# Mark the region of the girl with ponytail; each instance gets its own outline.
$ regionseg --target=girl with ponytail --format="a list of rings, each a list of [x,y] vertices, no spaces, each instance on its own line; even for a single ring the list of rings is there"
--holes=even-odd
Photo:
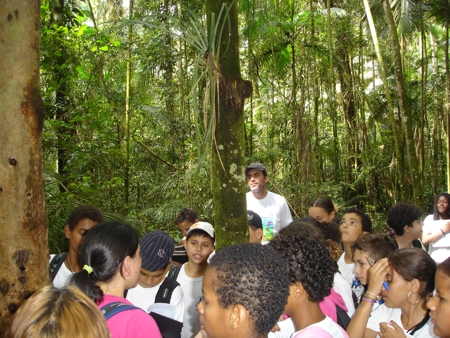
[[[142,310],[131,306],[130,302],[123,297],[125,291],[136,286],[138,281],[141,265],[140,250],[137,233],[131,226],[117,222],[105,222],[95,227],[87,233],[79,252],[82,269],[72,277],[71,284],[75,285],[97,304],[100,309],[109,309],[114,302],[119,307],[125,305],[126,310],[120,311],[106,320],[113,338],[126,337],[161,337],[160,331],[152,317]]]

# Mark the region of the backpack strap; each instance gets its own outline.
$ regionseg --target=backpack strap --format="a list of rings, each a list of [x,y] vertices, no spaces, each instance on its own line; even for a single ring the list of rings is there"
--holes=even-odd
[[[101,312],[105,318],[106,321],[115,315],[121,312],[129,310],[139,309],[141,308],[135,307],[135,306],[120,302],[114,302],[106,305],[101,308],[100,307]]]
[[[166,279],[168,278],[176,280],[182,267],[182,265],[172,265],[166,278]]]
[[[65,251],[64,253],[60,253],[55,255],[50,262],[50,268],[51,280],[53,281],[55,278],[67,255],[67,254]]]
[[[348,326],[351,319],[347,313],[347,312],[343,310],[340,306],[336,305],[337,320],[337,324],[339,324],[339,326],[345,330],[346,330]]]
[[[412,241],[412,246],[416,248],[421,248],[422,250],[422,244],[420,240],[418,239],[416,239]]]
[[[163,282],[159,288],[157,293],[155,297],[155,303],[165,303],[170,304],[171,296],[175,288],[179,286],[179,283],[173,278],[166,277]]]

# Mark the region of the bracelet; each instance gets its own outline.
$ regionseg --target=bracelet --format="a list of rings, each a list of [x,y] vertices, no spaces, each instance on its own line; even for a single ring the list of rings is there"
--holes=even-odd
[[[362,301],[363,300],[367,302],[372,306],[374,305],[376,301],[366,297],[362,297]]]
[[[377,298],[379,297],[375,294],[368,291],[367,291],[364,293],[371,295],[375,297],[375,300],[379,299]]]
[[[373,298],[366,294],[364,294],[363,297],[370,299],[374,301],[377,301],[377,298]]]
[[[441,232],[444,237],[445,235],[445,231],[444,233],[443,229],[440,229]]]

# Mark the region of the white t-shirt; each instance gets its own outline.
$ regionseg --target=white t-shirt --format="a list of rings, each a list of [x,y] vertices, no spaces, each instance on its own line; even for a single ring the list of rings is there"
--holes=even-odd
[[[58,288],[61,288],[69,284],[70,281],[73,275],[73,274],[66,266],[64,262],[63,262],[55,277],[53,281],[53,285]],[[49,263],[50,263],[53,258],[56,255],[51,253]]]
[[[199,313],[196,306],[199,301],[202,294],[202,286],[203,276],[196,278],[191,278],[186,275],[185,268],[185,264],[183,264],[178,275],[177,280],[181,287],[184,295],[184,300],[185,310],[183,324],[183,328],[181,334],[181,338],[191,338],[195,336],[200,330]]]
[[[348,283],[338,271],[334,275],[334,281],[333,288],[335,292],[339,294],[343,298],[344,302],[347,307],[347,314],[351,317],[352,317],[355,311],[355,309],[352,296],[352,291],[350,286]]]
[[[251,210],[258,214],[261,217],[263,226],[263,237],[262,242],[270,241],[280,230],[292,222],[292,217],[285,198],[280,195],[268,191],[266,197],[259,199],[255,198],[251,191],[246,194],[247,210]]]
[[[134,288],[128,290],[126,299],[130,301],[134,305],[142,309],[148,313],[149,312],[149,307],[155,303],[155,298],[160,287],[163,281],[157,285],[153,287],[147,288],[138,285]],[[183,292],[180,286],[177,286],[173,291],[170,301],[170,305],[173,309],[174,315],[169,317],[180,322],[183,322],[185,308],[184,303],[184,297]]]
[[[381,304],[376,310],[372,311],[369,319],[367,324],[367,328],[379,333],[380,327],[380,323],[385,322],[393,321],[397,323],[401,327],[405,333],[407,337],[422,338],[430,338],[437,337],[433,331],[433,326],[430,320],[419,330],[414,333],[414,336],[407,334],[405,329],[403,328],[401,320],[401,309],[397,308],[387,308],[385,304]],[[376,336],[379,337],[379,335]]]
[[[355,269],[355,263],[353,262],[349,264],[345,263],[344,257],[345,253],[343,253],[337,262],[339,270],[342,276],[347,282],[350,285],[351,289],[358,299],[360,298],[364,291],[364,290],[363,286],[359,284],[358,282],[355,278],[354,267]]]
[[[450,246],[446,246],[441,244],[447,242],[450,238],[450,234],[446,234],[446,236],[438,239],[437,241],[429,243],[429,247],[428,251],[430,255],[436,263],[441,263],[450,256]],[[423,228],[423,233],[430,234],[441,233],[441,227],[434,225],[434,215],[430,215],[425,218]],[[446,238],[448,235],[449,239]]]
[[[293,333],[291,337],[293,338],[300,337],[321,337],[316,335],[309,335],[307,332],[309,328],[315,327],[319,328],[327,332],[331,337],[336,338],[348,338],[348,334],[336,323],[332,319],[327,316],[325,319],[317,323],[311,325],[299,331]]]

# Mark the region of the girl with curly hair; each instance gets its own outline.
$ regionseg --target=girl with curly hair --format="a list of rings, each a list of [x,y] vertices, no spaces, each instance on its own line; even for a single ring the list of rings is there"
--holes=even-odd
[[[330,295],[333,284],[333,280],[335,263],[331,257],[327,247],[321,239],[307,237],[295,232],[287,233],[282,231],[269,244],[281,255],[287,265],[290,279],[290,291],[287,304],[284,312],[290,316],[294,325],[296,332],[291,336],[297,338],[310,336],[312,334],[319,337],[338,337],[343,338],[348,336],[344,330],[334,321],[323,313],[319,304],[326,296]]]

